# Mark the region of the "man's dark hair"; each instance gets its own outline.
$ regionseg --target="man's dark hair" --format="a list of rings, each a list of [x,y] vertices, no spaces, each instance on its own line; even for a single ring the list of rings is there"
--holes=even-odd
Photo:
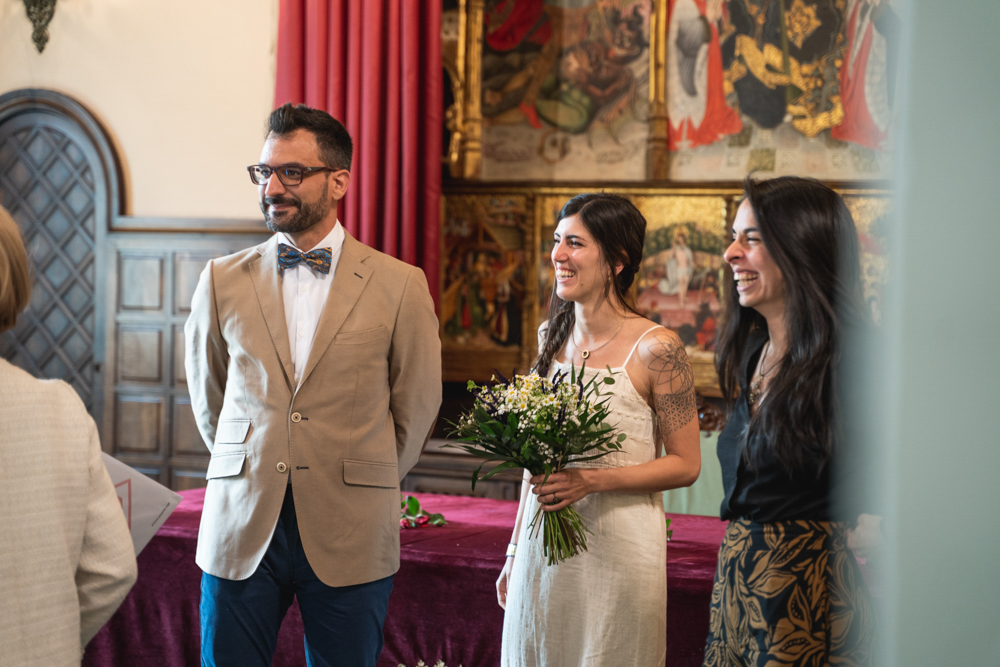
[[[271,112],[266,127],[265,138],[272,133],[280,137],[288,135],[299,129],[307,130],[315,136],[319,147],[320,157],[325,166],[335,169],[343,169],[350,170],[352,157],[353,146],[351,138],[345,127],[340,122],[324,111],[299,104],[294,106],[289,102]]]

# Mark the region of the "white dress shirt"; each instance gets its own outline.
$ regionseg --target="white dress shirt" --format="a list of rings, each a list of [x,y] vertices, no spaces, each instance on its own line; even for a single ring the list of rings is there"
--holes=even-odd
[[[329,274],[321,274],[303,262],[289,269],[279,270],[287,329],[296,382],[300,381],[308,360],[316,330],[332,284],[345,237],[344,229],[338,220],[331,232],[312,249],[331,248],[331,265]],[[278,232],[278,241],[304,252],[296,246],[288,236]]]

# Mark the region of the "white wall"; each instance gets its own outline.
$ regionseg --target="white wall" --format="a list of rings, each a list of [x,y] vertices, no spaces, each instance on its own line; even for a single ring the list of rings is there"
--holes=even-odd
[[[67,94],[91,109],[114,138],[125,168],[128,215],[164,217],[261,218],[254,189],[244,167],[257,161],[262,143],[262,126],[273,104],[278,0],[171,0],[164,2],[125,0],[59,0],[49,29],[50,41],[41,55],[34,48],[23,0],[0,0],[0,94],[22,88],[48,88]]]

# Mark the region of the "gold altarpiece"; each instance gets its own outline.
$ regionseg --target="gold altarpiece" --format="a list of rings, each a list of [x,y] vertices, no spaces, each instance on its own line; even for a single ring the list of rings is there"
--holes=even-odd
[[[545,318],[553,279],[549,254],[558,211],[569,198],[581,192],[603,189],[632,198],[648,222],[644,260],[632,292],[640,312],[676,331],[684,341],[695,372],[697,391],[706,396],[720,396],[712,361],[719,306],[733,278],[721,258],[742,192],[739,182],[696,183],[667,180],[671,157],[667,149],[666,60],[667,0],[653,0],[648,18],[648,79],[645,111],[644,176],[631,180],[501,180],[484,178],[483,45],[485,4],[483,0],[460,0],[458,10],[445,11],[442,24],[443,59],[454,99],[446,115],[450,141],[443,159],[453,180],[444,184],[441,211],[440,317],[445,381],[488,380],[496,371],[527,371],[537,354],[536,329]],[[891,192],[862,181],[828,182],[843,195],[857,222],[861,243],[866,297],[876,316],[887,272],[884,237]],[[682,253],[694,270],[688,283],[679,288],[671,262],[676,263]],[[646,61],[632,66],[646,71]]]

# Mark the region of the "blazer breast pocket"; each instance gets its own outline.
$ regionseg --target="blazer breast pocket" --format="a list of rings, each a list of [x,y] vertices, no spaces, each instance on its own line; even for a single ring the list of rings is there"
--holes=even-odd
[[[207,480],[237,476],[242,472],[247,452],[245,445],[252,425],[252,420],[247,418],[239,419],[224,419],[219,421],[216,431],[216,436],[211,459],[205,476]]]
[[[386,339],[388,334],[385,326],[381,326],[366,330],[341,332],[336,335],[334,339],[334,344],[341,345],[358,345],[380,341]]]
[[[219,421],[216,431],[215,444],[243,444],[246,440],[252,424],[252,420],[245,418],[243,419],[225,419]]]

